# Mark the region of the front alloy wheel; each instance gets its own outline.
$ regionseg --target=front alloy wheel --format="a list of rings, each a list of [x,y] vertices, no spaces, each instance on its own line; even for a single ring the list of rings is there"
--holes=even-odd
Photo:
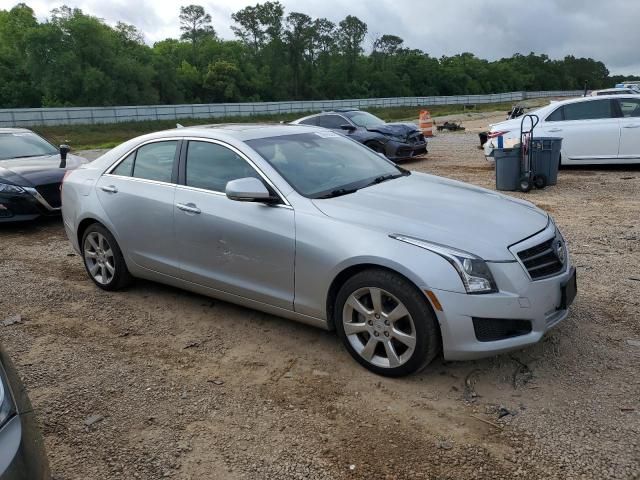
[[[379,288],[368,287],[360,289],[350,295],[345,304],[342,317],[344,331],[349,342],[355,351],[368,362],[382,368],[398,367],[404,364],[411,358],[416,346],[416,332],[413,320],[405,305],[389,292]]]
[[[359,272],[346,281],[337,294],[334,309],[334,321],[336,329],[346,348],[355,360],[368,369],[378,374],[397,377],[419,371],[431,362],[440,349],[440,336],[436,318],[424,294],[404,277],[391,271],[380,269],[373,269]]]

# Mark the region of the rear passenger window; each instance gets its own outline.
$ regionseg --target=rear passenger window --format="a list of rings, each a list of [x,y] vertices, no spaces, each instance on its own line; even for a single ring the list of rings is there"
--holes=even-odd
[[[325,116],[316,117],[318,120],[317,126],[318,125],[325,128],[332,129],[340,129],[342,125],[350,123],[345,120],[345,119],[338,115],[323,115]]]
[[[301,121],[299,122],[300,124],[309,125],[317,125],[317,123],[318,117],[313,117]]]
[[[133,168],[133,177],[137,178],[170,183],[172,179],[172,175],[177,143],[177,141],[166,141],[148,144],[141,147],[137,150]]]
[[[564,105],[564,121],[577,120],[600,119],[613,118],[613,114],[611,106],[611,100],[608,99],[604,100],[586,101]]]
[[[114,175],[125,176],[129,177],[132,175],[133,167],[136,152],[133,152],[122,161],[111,173]]]
[[[242,158],[230,149],[215,143],[194,141],[189,141],[186,162],[186,185],[217,192],[224,192],[229,181],[242,178],[251,177],[260,178],[255,169]]]
[[[640,100],[634,99],[623,99],[618,101],[623,118],[624,117],[640,117]]]
[[[563,120],[563,107],[561,107],[557,109],[546,118],[546,121],[559,121]]]

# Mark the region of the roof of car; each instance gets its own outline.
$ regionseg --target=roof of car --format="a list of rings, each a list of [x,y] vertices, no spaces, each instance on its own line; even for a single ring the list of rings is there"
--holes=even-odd
[[[23,128],[0,128],[0,133],[22,133],[31,132],[30,130]]]
[[[160,136],[198,136],[215,138],[217,133],[234,138],[241,141],[295,134],[306,133],[313,131],[324,131],[326,130],[318,127],[304,125],[284,124],[260,124],[244,123],[242,124],[214,124],[185,127],[159,132]]]

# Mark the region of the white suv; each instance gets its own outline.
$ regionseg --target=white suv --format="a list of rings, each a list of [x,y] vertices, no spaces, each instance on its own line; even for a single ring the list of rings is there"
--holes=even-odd
[[[582,97],[552,103],[531,113],[537,115],[540,121],[534,131],[534,137],[562,137],[561,165],[584,164],[640,163],[640,95],[622,95]],[[498,144],[498,137],[503,137],[504,145],[511,145],[519,140],[521,119],[520,118],[491,125],[488,141],[484,145],[485,154],[489,157]]]

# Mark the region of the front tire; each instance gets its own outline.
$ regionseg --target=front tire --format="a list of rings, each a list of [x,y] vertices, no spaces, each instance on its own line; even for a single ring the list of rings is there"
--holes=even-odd
[[[113,235],[103,226],[95,222],[87,228],[83,235],[82,244],[82,254],[86,270],[89,276],[96,285],[102,289],[109,291],[119,290],[127,286],[132,282],[133,278],[129,272],[120,249]]]
[[[335,305],[335,323],[337,332],[351,356],[370,371],[384,376],[395,377],[407,375],[421,370],[431,362],[440,350],[440,336],[435,317],[425,297],[416,287],[403,277],[395,273],[377,269],[360,272],[345,282],[338,293]]]

